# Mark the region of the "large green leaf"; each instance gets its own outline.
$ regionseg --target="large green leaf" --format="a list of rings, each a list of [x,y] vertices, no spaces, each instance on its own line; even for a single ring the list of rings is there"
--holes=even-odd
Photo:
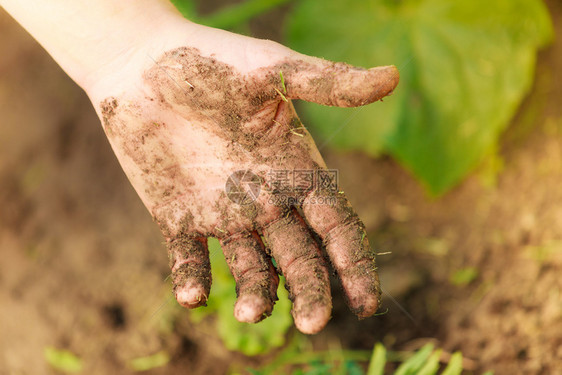
[[[231,30],[235,30],[246,23],[252,18],[294,0],[247,0],[233,4],[229,6],[223,7],[211,14],[206,16],[201,16],[196,12],[196,0],[170,0],[175,7],[181,12],[183,16],[192,21],[213,27]]]
[[[549,42],[552,36],[552,28],[548,12],[541,0],[301,0],[289,20],[288,37],[290,45],[301,52],[366,67],[393,64],[400,69],[401,81],[394,95],[380,103],[357,109],[324,108],[310,103],[303,104],[305,113],[310,119],[313,129],[334,146],[349,149],[361,149],[372,155],[387,151],[425,182],[432,194],[442,193],[455,184],[493,150],[501,131],[506,127],[532,83],[537,49]]]
[[[170,1],[180,12],[184,17],[191,20],[195,20],[197,17],[196,4],[194,0],[170,0]]]

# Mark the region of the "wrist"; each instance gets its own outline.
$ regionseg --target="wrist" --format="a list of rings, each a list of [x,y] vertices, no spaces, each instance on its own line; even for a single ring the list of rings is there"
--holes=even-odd
[[[97,0],[93,2],[76,0],[0,0],[0,4],[43,46],[67,73],[73,79],[90,94],[104,81],[119,80],[125,72],[142,69],[140,61],[150,62],[150,53],[166,47],[167,36],[182,34],[185,40],[194,24],[184,19],[168,0]]]
[[[88,94],[95,104],[103,98],[109,96],[116,96],[123,92],[139,85],[139,79],[145,71],[151,68],[160,57],[163,52],[184,44],[192,38],[191,36],[200,25],[195,24],[185,19],[178,13],[163,13],[157,16],[145,18],[146,16],[123,19],[114,21],[120,30],[113,34],[104,34],[105,39],[101,38],[95,42],[97,53],[103,54],[100,58],[81,71],[80,79],[75,79]],[[89,61],[90,57],[86,54],[85,60]]]

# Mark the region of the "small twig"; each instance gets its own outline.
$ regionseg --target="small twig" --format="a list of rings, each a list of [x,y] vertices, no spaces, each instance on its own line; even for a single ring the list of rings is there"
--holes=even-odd
[[[279,89],[275,88],[275,89],[277,92],[281,97],[283,101],[288,102],[288,100],[285,96]]]
[[[385,255],[389,255],[393,253],[390,251],[386,251],[388,252],[377,252],[376,255],[378,256]]]
[[[290,129],[290,132],[295,135],[302,137],[304,137],[304,134],[299,133],[294,130],[296,129]]]
[[[373,315],[371,316],[376,317],[380,316],[385,315],[389,312],[389,308],[387,308],[384,312],[376,313]]]

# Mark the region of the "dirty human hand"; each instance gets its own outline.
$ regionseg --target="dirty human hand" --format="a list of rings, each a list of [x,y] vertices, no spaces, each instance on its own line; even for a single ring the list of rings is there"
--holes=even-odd
[[[358,317],[368,317],[376,311],[380,297],[374,251],[370,248],[363,225],[342,192],[323,182],[330,175],[311,137],[295,112],[291,100],[298,99],[334,106],[353,107],[372,103],[390,94],[398,83],[398,73],[394,67],[364,69],[302,55],[274,42],[250,38],[195,24],[183,19],[163,0],[122,1],[127,5],[116,11],[108,0],[101,0],[96,6],[99,11],[81,15],[87,19],[93,13],[105,15],[103,25],[92,22],[107,38],[97,37],[89,48],[79,47],[81,35],[74,43],[49,30],[53,36],[36,37],[89,95],[101,120],[106,134],[125,172],[144,203],[160,227],[167,242],[175,296],[181,305],[192,308],[204,305],[210,293],[211,279],[207,237],[218,237],[237,286],[238,299],[234,309],[235,318],[244,322],[258,322],[271,313],[276,297],[279,271],[285,277],[292,301],[295,324],[303,333],[317,333],[330,319],[331,305],[328,264],[321,250],[323,246],[342,284],[350,308]],[[40,33],[15,0],[0,0],[1,4],[34,35]],[[75,15],[84,10],[72,0],[52,0],[54,9],[63,13],[72,8]],[[152,11],[133,11],[141,3]]]

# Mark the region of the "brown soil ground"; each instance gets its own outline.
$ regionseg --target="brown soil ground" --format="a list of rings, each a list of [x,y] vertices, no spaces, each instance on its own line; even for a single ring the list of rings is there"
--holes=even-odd
[[[51,374],[43,356],[44,347],[67,348],[84,359],[86,374],[128,374],[127,360],[166,349],[173,356],[168,365],[147,374],[224,374],[233,363],[243,366],[260,364],[264,358],[249,358],[227,351],[208,326],[189,323],[185,313],[171,308],[166,251],[158,230],[119,167],[86,96],[12,19],[0,10],[0,114],[0,307],[0,374]],[[449,352],[460,349],[470,360],[465,364],[479,373],[488,368],[499,374],[562,374],[562,232],[562,44],[560,40],[540,55],[535,87],[510,129],[504,134],[499,158],[491,159],[461,185],[440,199],[430,199],[416,181],[391,159],[374,160],[358,153],[326,153],[329,166],[339,169],[345,190],[367,225],[372,242],[391,254],[379,258],[383,288],[412,316],[412,320],[387,298],[383,302],[389,313],[359,322],[353,318],[336,292],[333,319],[326,330],[313,338],[319,348],[336,341],[347,349],[370,349],[377,340],[396,350],[415,348],[431,339]],[[467,286],[455,286],[450,281],[451,273],[466,267],[476,267],[479,275]],[[270,15],[252,23],[257,35],[278,39],[279,33]],[[558,35],[562,35],[562,5],[556,0],[549,1]]]

